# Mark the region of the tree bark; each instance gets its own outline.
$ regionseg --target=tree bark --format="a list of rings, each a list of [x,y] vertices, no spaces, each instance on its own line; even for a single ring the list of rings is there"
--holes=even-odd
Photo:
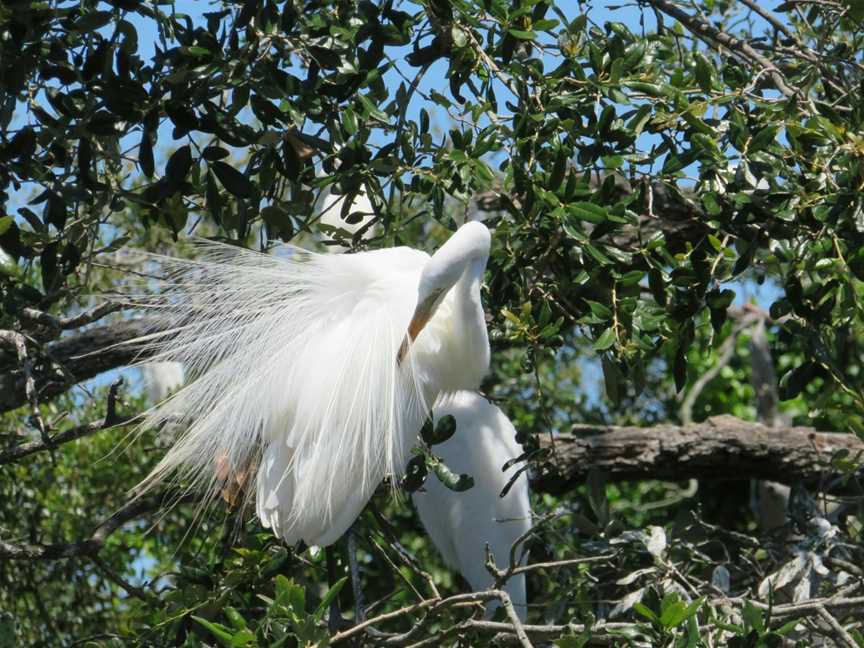
[[[832,457],[839,451],[846,450],[852,459],[864,455],[864,442],[853,434],[820,432],[808,427],[769,427],[728,416],[718,416],[701,423],[686,426],[660,425],[649,428],[576,425],[569,435],[542,439],[540,446],[550,451],[550,469],[534,477],[532,482],[536,490],[557,493],[564,492],[584,482],[590,468],[602,470],[613,481],[656,479],[675,481],[690,479],[767,479],[789,484],[802,481],[818,482],[832,490],[841,486],[828,482],[839,476],[839,470],[830,464]]]

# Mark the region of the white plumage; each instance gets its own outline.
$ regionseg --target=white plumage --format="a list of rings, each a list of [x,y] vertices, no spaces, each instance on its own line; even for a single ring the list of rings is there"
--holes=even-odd
[[[502,469],[505,463],[521,454],[521,449],[515,439],[517,431],[502,411],[477,393],[461,391],[439,401],[434,410],[435,420],[451,414],[456,420],[456,432],[450,439],[433,447],[433,452],[442,458],[448,467],[455,472],[470,474],[474,480],[474,486],[465,492],[452,492],[433,476],[427,479],[423,490],[411,495],[423,524],[447,564],[461,573],[474,590],[484,590],[493,585],[493,578],[485,567],[485,547],[488,542],[499,570],[508,567],[511,547],[516,540],[531,528],[531,516],[527,476],[520,476],[504,498],[499,496],[517,468],[512,466],[506,473]],[[521,618],[525,619],[527,601],[525,577],[523,573],[510,579],[504,586]],[[499,604],[495,602],[487,606],[487,615],[491,615]]]
[[[182,362],[192,382],[150,412],[145,425],[156,426],[169,421],[188,426],[144,484],[149,487],[174,475],[187,476],[214,495],[223,488],[226,474],[256,474],[256,510],[262,522],[287,541],[327,546],[347,530],[385,475],[401,475],[428,409],[442,392],[476,388],[489,366],[489,347],[479,290],[489,250],[490,235],[482,223],[466,223],[432,256],[405,247],[347,255],[322,255],[287,246],[277,255],[264,255],[227,245],[203,242],[199,259],[156,258],[167,273],[157,297],[140,301],[154,319],[154,333],[141,340],[156,354],[153,360]]]

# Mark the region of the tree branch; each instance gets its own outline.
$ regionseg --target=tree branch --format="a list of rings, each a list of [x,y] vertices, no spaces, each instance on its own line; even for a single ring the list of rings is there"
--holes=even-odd
[[[680,22],[685,28],[711,46],[723,46],[739,57],[757,64],[767,71],[777,89],[787,98],[793,98],[801,92],[790,86],[781,72],[773,62],[763,56],[746,42],[738,39],[695,16],[689,14],[667,0],[646,0],[649,4]]]
[[[15,560],[52,560],[83,556],[93,556],[100,550],[110,535],[125,524],[145,513],[157,510],[163,506],[164,496],[134,499],[126,504],[98,525],[88,538],[68,543],[49,544],[33,543],[12,543],[0,540],[0,558]],[[190,500],[193,496],[187,496],[176,500],[177,503]]]
[[[32,366],[31,374],[39,400],[46,400],[65,392],[74,385],[110,370],[127,365],[143,356],[143,348],[124,344],[151,331],[147,320],[136,319],[119,321],[89,329],[72,336],[60,339],[48,345],[40,359],[30,357]],[[20,367],[13,368],[7,366],[0,375],[0,412],[12,410],[28,402],[27,389],[27,377]],[[71,320],[61,320],[61,325],[67,323]]]
[[[727,416],[718,416],[701,423],[687,426],[660,425],[649,428],[579,425],[574,427],[571,434],[555,437],[554,443],[543,437],[540,445],[550,449],[552,469],[534,478],[534,488],[548,492],[564,492],[584,482],[589,468],[594,467],[604,471],[611,480],[663,479],[676,481],[694,478],[705,479],[768,479],[788,484],[803,481],[816,481],[837,473],[830,463],[831,455],[843,449],[854,455],[864,455],[864,442],[852,434],[819,432],[809,427],[768,427]]]
[[[0,465],[14,462],[31,454],[56,447],[63,444],[106,429],[125,425],[135,420],[138,416],[117,416],[116,409],[117,392],[122,383],[121,378],[110,386],[106,406],[106,416],[101,420],[91,422],[73,427],[60,433],[41,440],[20,444],[4,450],[0,451]]]

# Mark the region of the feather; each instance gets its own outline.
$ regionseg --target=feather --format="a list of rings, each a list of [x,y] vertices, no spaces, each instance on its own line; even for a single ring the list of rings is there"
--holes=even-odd
[[[184,430],[143,484],[145,490],[170,478],[179,478],[215,496],[225,487],[223,473],[257,467],[256,507],[262,522],[290,542],[326,545],[338,538],[353,521],[386,474],[400,475],[434,393],[412,356],[400,368],[394,360],[416,302],[419,277],[429,255],[405,247],[351,255],[320,255],[286,245],[278,255],[265,255],[222,244],[201,241],[197,260],[151,256],[165,273],[154,295],[137,300],[154,321],[153,333],[138,341],[152,353],[148,361],[183,363],[192,381],[147,414],[144,429],[172,423]],[[431,332],[428,342],[441,344]]]

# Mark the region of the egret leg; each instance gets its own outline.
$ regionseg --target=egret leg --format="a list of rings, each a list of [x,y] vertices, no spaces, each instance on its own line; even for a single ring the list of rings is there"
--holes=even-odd
[[[365,619],[364,607],[365,603],[362,591],[359,572],[359,567],[356,554],[357,550],[356,538],[353,529],[353,524],[347,533],[349,568],[352,586],[355,610],[355,623],[362,623]]]
[[[330,604],[328,619],[328,630],[331,635],[337,633],[349,623],[342,617],[338,595],[333,598]],[[337,567],[337,563],[335,551],[335,545],[324,548],[327,570],[328,586],[332,588],[338,580]]]

